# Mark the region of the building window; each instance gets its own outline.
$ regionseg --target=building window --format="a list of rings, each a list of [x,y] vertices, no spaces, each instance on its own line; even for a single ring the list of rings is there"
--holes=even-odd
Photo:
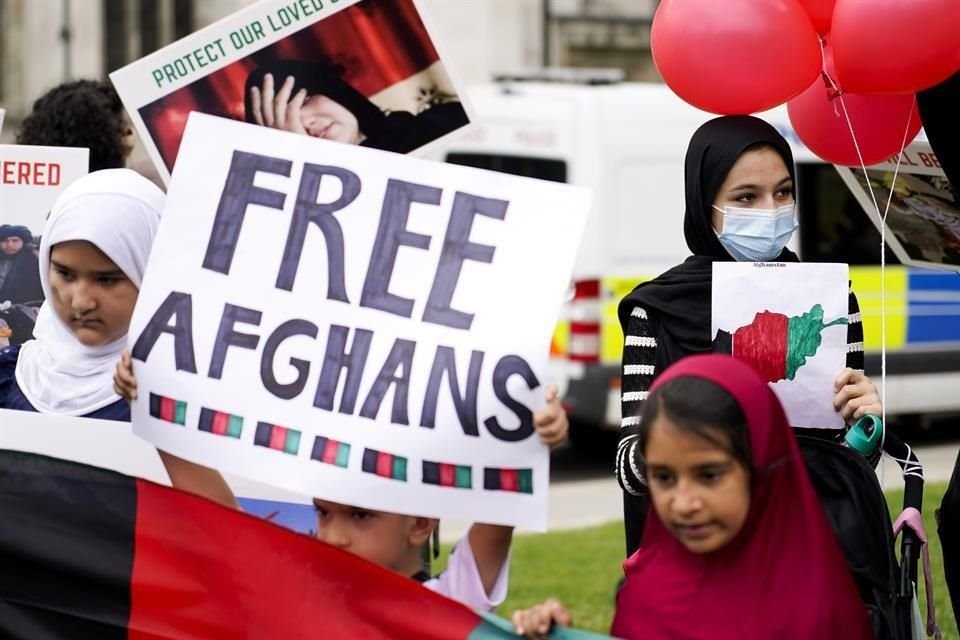
[[[127,26],[128,6],[127,0],[104,0],[104,30],[105,50],[104,61],[106,74],[123,66],[130,61],[129,42],[129,34]]]
[[[194,32],[194,0],[103,0],[104,32],[104,53],[105,75],[164,46]]]

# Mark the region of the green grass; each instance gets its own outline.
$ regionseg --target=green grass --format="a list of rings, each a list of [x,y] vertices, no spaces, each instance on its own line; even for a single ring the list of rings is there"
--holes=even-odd
[[[549,597],[557,598],[570,608],[577,628],[607,633],[613,615],[615,584],[622,574],[621,565],[624,558],[624,543],[622,523],[616,522],[597,527],[535,535],[523,535],[515,538],[512,554],[510,596],[497,613],[508,618],[514,610],[538,603]],[[933,517],[933,509],[940,504],[946,485],[942,484],[929,484],[925,490],[924,524],[930,540],[931,563],[933,568],[937,614],[944,640],[960,640],[951,607],[944,577],[940,545]],[[898,514],[902,503],[902,492],[889,492],[887,496],[892,515]],[[925,596],[921,590],[921,611],[925,612]],[[447,552],[440,555],[446,559]]]

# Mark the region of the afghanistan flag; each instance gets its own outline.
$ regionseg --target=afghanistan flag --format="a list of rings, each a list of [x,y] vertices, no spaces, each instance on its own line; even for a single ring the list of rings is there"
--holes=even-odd
[[[482,618],[462,605],[430,591],[411,580],[308,537],[191,495],[105,470],[29,454],[0,450],[0,637],[5,639],[50,640],[77,638],[104,640],[330,638],[485,640],[514,637],[505,621]],[[554,638],[589,638],[595,635],[560,629]]]
[[[422,479],[424,483],[448,487],[468,489],[472,488],[472,470],[470,466],[428,461],[423,461],[422,466]]]
[[[149,410],[152,417],[183,426],[185,424],[187,404],[183,401],[179,401],[172,398],[161,396],[150,392],[149,399]]]
[[[814,357],[822,342],[822,330],[833,325],[846,324],[848,320],[844,317],[825,324],[823,307],[816,303],[810,311],[799,316],[789,317],[783,314],[764,311],[756,314],[751,324],[738,328],[732,333],[722,330],[718,331],[713,343],[715,352],[728,354],[751,364],[770,384],[782,380],[793,380],[802,366],[806,364],[807,358]]]
[[[484,490],[515,492],[533,494],[533,473],[532,469],[522,469],[494,468],[484,467]]]
[[[301,435],[300,431],[264,422],[258,422],[255,434],[254,443],[257,446],[262,446],[293,455],[297,455],[300,445]]]

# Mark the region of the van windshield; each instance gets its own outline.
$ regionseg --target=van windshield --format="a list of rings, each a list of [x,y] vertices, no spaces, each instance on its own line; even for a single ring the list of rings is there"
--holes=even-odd
[[[880,265],[880,234],[842,179],[833,165],[818,163],[797,163],[797,193],[801,255],[804,261],[815,262],[836,262],[854,265]],[[901,264],[888,245],[886,252],[887,265]]]

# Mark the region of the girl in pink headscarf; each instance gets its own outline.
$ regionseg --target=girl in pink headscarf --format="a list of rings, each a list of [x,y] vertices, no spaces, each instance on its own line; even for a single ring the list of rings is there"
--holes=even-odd
[[[725,356],[690,356],[665,371],[657,380],[644,407],[640,444],[653,508],[647,518],[641,547],[624,565],[626,579],[618,594],[612,633],[617,637],[643,639],[697,639],[858,640],[872,637],[865,608],[810,480],[782,408],[773,391],[750,366]],[[569,622],[567,612],[554,601],[514,615],[516,631],[534,638],[549,630],[551,622]]]

